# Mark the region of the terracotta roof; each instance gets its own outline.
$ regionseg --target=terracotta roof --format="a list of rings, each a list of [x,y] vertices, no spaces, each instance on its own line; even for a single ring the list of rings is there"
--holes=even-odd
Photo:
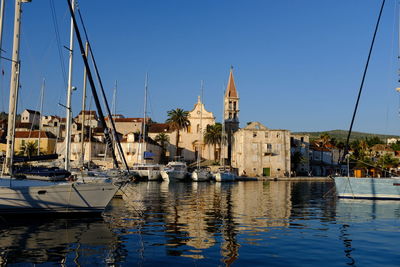
[[[168,132],[172,132],[172,130],[169,124],[165,123],[152,123],[154,124],[150,124],[149,127],[148,131],[151,133],[155,133]]]
[[[233,68],[231,68],[229,78],[228,84],[226,90],[225,96],[228,97],[238,98],[238,96],[234,80],[233,73]]]
[[[49,132],[43,131],[17,131],[15,133],[15,138],[38,138],[39,136],[39,132],[40,132],[40,137],[43,138],[51,138],[56,139],[56,136],[53,134]]]
[[[33,123],[25,123],[20,122],[16,123],[15,127],[18,128],[27,128],[27,129],[31,128],[32,124]]]

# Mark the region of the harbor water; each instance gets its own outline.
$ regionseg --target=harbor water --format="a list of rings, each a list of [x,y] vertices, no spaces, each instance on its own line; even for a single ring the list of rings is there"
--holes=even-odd
[[[343,266],[400,266],[400,253],[397,245],[400,238],[400,201],[342,200],[335,198],[332,194],[333,183],[308,181],[249,181],[230,183],[191,183],[141,182],[128,185],[124,190],[123,199],[113,199],[103,217],[97,218],[44,218],[40,216],[27,216],[23,218],[0,218],[0,266],[30,266],[34,264],[46,266],[61,265],[72,266],[164,266],[168,264],[182,266]]]

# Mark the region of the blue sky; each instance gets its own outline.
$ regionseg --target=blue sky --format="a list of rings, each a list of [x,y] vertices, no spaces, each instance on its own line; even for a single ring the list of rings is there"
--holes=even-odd
[[[178,108],[191,110],[200,92],[200,81],[204,80],[204,100],[207,110],[211,111],[221,121],[223,89],[227,82],[230,65],[234,66],[235,81],[240,97],[240,120],[243,127],[248,121],[258,121],[273,129],[287,129],[293,131],[318,131],[348,128],[381,1],[377,0],[218,0],[168,0],[140,0],[99,1],[80,0],[79,5],[85,21],[107,93],[111,103],[115,81],[118,81],[117,101],[117,112],[130,117],[142,117],[145,72],[149,72],[149,114],[155,121],[164,122],[167,110]],[[63,115],[65,111],[57,103],[65,103],[65,89],[50,6],[51,0],[35,0],[23,6],[21,54],[22,65],[20,110],[24,108],[38,109],[42,79],[46,78],[45,114]],[[395,0],[387,1],[354,127],[357,131],[400,134],[399,97],[395,90],[397,86],[398,52],[397,43],[398,19]],[[69,45],[69,19],[66,2],[62,0],[54,1],[62,46]],[[73,111],[75,115],[80,111],[83,73],[82,61],[77,50],[74,67],[74,85],[78,88],[73,97]],[[5,29],[3,42],[4,56],[11,56],[14,4],[7,0]],[[0,110],[8,108],[8,99],[10,68],[9,63],[2,61],[0,66],[6,71],[0,82]],[[68,52],[63,48],[64,63],[67,67]]]

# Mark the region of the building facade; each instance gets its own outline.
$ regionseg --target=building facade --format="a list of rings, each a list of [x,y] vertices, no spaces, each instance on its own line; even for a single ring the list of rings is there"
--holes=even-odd
[[[244,175],[260,177],[279,177],[290,176],[291,159],[290,148],[290,131],[286,130],[272,130],[257,122],[253,122],[248,124],[245,128],[240,129],[234,133],[234,145],[232,151],[232,167],[237,168],[240,175]]]

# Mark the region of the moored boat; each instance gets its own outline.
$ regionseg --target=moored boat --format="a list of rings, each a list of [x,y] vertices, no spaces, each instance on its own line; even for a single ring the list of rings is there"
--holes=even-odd
[[[226,168],[220,168],[217,172],[213,173],[213,174],[215,181],[220,182],[231,182],[236,180],[236,175],[228,169]]]
[[[193,181],[201,182],[202,181],[209,181],[211,178],[211,174],[209,170],[204,168],[198,168],[200,169],[196,169],[191,173],[191,177]]]
[[[135,177],[137,177],[140,179],[146,179],[150,181],[153,180],[160,180],[161,178],[161,171],[163,168],[163,166],[158,164],[137,164],[139,165],[134,165],[132,169],[131,169]]]
[[[345,177],[334,177],[337,195],[340,198],[368,199],[400,199],[400,177],[386,178],[371,178],[363,177],[365,178]]]
[[[167,164],[165,168],[161,172],[162,179],[167,181],[176,180],[182,180],[186,178],[187,174],[187,166],[185,162],[172,161]]]
[[[20,180],[5,178],[0,178],[0,214],[21,214],[44,213],[60,213],[64,214],[71,213],[99,213],[103,212],[105,208],[113,197],[119,187],[112,183],[56,183],[40,181],[26,180]]]

